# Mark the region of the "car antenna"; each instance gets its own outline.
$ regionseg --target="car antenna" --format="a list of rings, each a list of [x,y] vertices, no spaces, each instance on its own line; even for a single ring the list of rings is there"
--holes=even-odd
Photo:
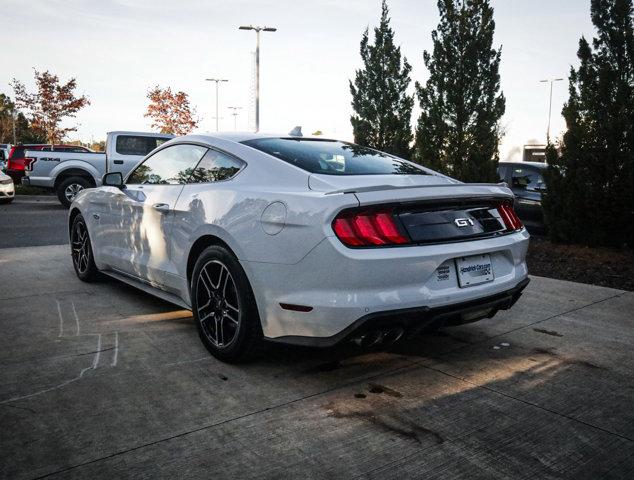
[[[290,136],[297,137],[303,137],[302,131],[302,127],[300,126],[296,126],[290,131],[288,135]]]

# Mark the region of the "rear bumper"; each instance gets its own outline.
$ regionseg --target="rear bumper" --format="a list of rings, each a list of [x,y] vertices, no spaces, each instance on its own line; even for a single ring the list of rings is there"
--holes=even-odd
[[[275,342],[306,346],[323,347],[331,347],[337,344],[353,339],[373,330],[390,329],[397,327],[403,328],[407,335],[413,335],[423,330],[470,323],[483,318],[491,318],[500,310],[510,309],[517,301],[530,280],[526,277],[513,288],[498,294],[475,300],[447,306],[433,308],[427,307],[420,307],[378,312],[366,315],[360,318],[339,333],[329,337],[284,336],[272,339],[267,339]]]
[[[495,238],[447,244],[377,249],[348,249],[333,237],[326,238],[297,263],[292,265],[245,261],[241,262],[253,288],[265,337],[272,339],[291,337],[330,338],[348,329],[362,317],[396,311],[405,312],[450,307],[499,295],[514,289],[528,276],[525,259],[529,236],[526,230]],[[490,254],[495,280],[461,289],[458,283],[455,259],[462,256]],[[282,304],[308,307],[302,311],[291,311]]]

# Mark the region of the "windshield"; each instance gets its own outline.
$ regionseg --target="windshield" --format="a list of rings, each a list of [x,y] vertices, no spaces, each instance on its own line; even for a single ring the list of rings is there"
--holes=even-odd
[[[371,175],[400,174],[427,175],[426,171],[412,163],[372,149],[349,143],[330,140],[286,138],[263,138],[241,142],[247,145],[285,161],[311,173],[333,175]]]

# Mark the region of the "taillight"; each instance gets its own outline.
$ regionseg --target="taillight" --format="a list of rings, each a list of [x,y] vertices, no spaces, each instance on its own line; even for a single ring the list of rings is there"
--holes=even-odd
[[[365,210],[340,213],[332,223],[333,229],[336,235],[343,244],[351,247],[368,246],[384,246],[405,244],[410,243],[409,238],[403,233],[397,224],[392,210],[388,209],[382,210]]]
[[[503,203],[496,207],[507,228],[507,230],[512,231],[522,229],[523,225],[521,221],[515,212],[511,203]]]

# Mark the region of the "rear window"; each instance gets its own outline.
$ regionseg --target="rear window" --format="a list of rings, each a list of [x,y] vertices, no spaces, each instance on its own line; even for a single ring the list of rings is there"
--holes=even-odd
[[[123,155],[130,155],[145,156],[159,146],[171,139],[171,138],[141,136],[123,135],[118,135],[116,142],[116,153]]]
[[[249,146],[285,161],[311,173],[333,175],[368,175],[391,174],[404,174],[427,175],[426,171],[416,165],[388,154],[354,144],[338,141],[314,139],[280,138],[263,138],[241,142]]]

